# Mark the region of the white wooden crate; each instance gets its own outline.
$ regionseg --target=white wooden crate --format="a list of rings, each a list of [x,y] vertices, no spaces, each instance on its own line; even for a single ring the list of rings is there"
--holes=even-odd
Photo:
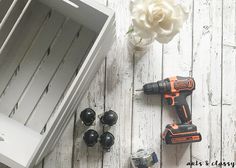
[[[24,168],[32,167],[41,160],[44,156],[50,152],[65,128],[94,75],[98,69],[103,59],[111,45],[115,37],[115,25],[114,12],[103,6],[98,5],[92,0],[0,0],[0,162],[12,168]]]

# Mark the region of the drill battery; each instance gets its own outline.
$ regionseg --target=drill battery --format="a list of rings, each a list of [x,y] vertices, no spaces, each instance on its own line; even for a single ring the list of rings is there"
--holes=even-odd
[[[202,139],[201,134],[197,132],[197,128],[195,125],[191,124],[169,124],[167,125],[162,137],[165,143],[168,144],[176,144],[187,143],[200,142]]]

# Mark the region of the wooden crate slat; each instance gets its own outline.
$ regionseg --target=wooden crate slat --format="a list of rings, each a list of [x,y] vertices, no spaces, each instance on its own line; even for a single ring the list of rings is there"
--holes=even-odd
[[[78,66],[81,62],[85,55],[87,50],[90,46],[95,37],[95,34],[91,31],[83,27],[78,38],[72,45],[72,46],[62,65],[59,68],[53,79],[49,85],[47,94],[44,95],[38,104],[34,111],[32,115],[29,119],[26,125],[36,131],[41,132],[41,131],[47,122],[51,115],[61,98],[67,86],[76,70]]]
[[[0,158],[3,159],[7,156],[10,160],[11,159],[8,163],[11,165],[15,165],[15,167],[19,167],[26,166],[29,158],[32,156],[35,151],[36,148],[42,137],[39,133],[35,132],[21,124],[5,116],[0,113],[0,130],[1,134],[0,135],[1,139],[0,148]]]
[[[13,0],[1,0],[0,3],[0,24],[2,20],[10,6]]]
[[[5,40],[8,35],[8,34],[11,30],[11,29],[14,25],[16,21],[18,18],[18,17],[24,8],[26,3],[26,0],[21,0],[17,2],[16,1],[15,7],[14,5],[13,9],[9,15],[7,20],[6,21],[4,17],[2,21],[0,24],[0,47],[4,42]]]
[[[19,70],[17,74],[12,80],[7,89],[5,94],[1,97],[0,104],[0,112],[9,115],[12,111],[14,107],[24,92],[24,91],[35,72],[40,64],[42,59],[45,55],[50,45],[53,41],[59,29],[64,21],[65,17],[60,14],[56,12],[52,12],[50,19],[43,28],[41,32],[39,34],[37,38],[33,43],[30,49],[21,63],[20,66]]]
[[[79,29],[80,25],[71,20],[68,20],[63,27],[63,28],[60,34],[53,47],[51,48],[49,56],[46,57],[43,61],[38,71],[34,76],[34,78],[26,92],[23,98],[21,99],[17,109],[13,118],[22,123],[25,123],[36,105],[41,96],[45,90],[48,84],[52,78],[58,67],[61,61],[65,55]]]
[[[24,17],[18,28],[12,37],[12,38],[9,42],[9,43],[3,51],[0,56],[0,74],[1,78],[0,83],[0,94],[2,94],[7,85],[18,66],[28,49],[34,38],[40,29],[41,26],[43,26],[43,23],[47,21],[46,15],[48,14],[49,10],[49,8],[44,5],[40,3],[35,3],[26,14],[26,15],[25,19]]]
[[[57,142],[63,133],[66,128],[67,125],[73,114],[69,113],[71,114],[66,114],[66,115],[62,117],[61,123],[64,123],[60,125],[54,133],[54,134],[58,136],[56,136],[52,139],[51,140],[48,145],[48,146],[52,148],[47,150],[49,151],[47,152],[50,152],[51,149],[55,149],[53,148],[55,147]],[[77,104],[80,102],[77,100],[83,99],[80,97],[76,97],[76,99],[75,104],[72,105],[72,107],[76,107],[79,105],[74,105]],[[101,54],[101,47],[95,55],[95,57],[100,57],[99,54]],[[85,86],[82,86],[81,89],[84,89]],[[90,73],[89,75],[91,75]],[[85,83],[87,83],[86,81]],[[85,90],[84,92],[86,92]],[[71,108],[70,110],[72,110]]]

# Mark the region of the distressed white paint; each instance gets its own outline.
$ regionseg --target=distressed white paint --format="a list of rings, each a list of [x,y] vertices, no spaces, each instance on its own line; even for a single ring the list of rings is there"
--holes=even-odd
[[[48,168],[59,167],[64,168],[71,167],[73,163],[75,168],[84,167],[94,168],[101,167],[111,168],[116,167],[130,167],[128,160],[129,154],[139,148],[144,147],[152,147],[156,149],[158,154],[162,154],[162,168],[180,167],[187,167],[185,165],[189,159],[201,161],[206,160],[214,161],[222,158],[226,161],[235,161],[235,122],[236,118],[235,113],[235,101],[236,89],[234,85],[236,81],[235,60],[236,52],[235,48],[236,44],[235,37],[235,0],[223,0],[223,7],[221,0],[212,0],[194,1],[194,8],[191,1],[182,0],[193,12],[193,26],[192,23],[192,11],[190,11],[190,18],[184,26],[183,30],[171,43],[164,45],[163,60],[163,72],[161,72],[162,50],[159,44],[154,44],[143,57],[136,52],[134,61],[132,54],[128,53],[125,33],[129,27],[128,6],[128,1],[116,0],[108,0],[108,5],[117,12],[117,24],[118,38],[108,56],[107,64],[103,64],[99,72],[93,81],[89,89],[82,100],[78,109],[77,120],[81,111],[86,107],[91,107],[95,109],[98,114],[108,109],[112,109],[118,112],[120,118],[117,126],[113,127],[110,131],[116,135],[116,145],[112,148],[111,153],[107,153],[103,156],[101,149],[98,144],[95,148],[88,149],[84,145],[82,139],[83,131],[88,128],[77,125],[74,134],[73,131],[74,119],[72,119],[63,137],[56,147],[53,153],[44,160],[44,167]],[[140,88],[144,83],[158,80],[162,77],[177,75],[193,75],[197,83],[192,99],[193,123],[198,126],[198,130],[202,133],[203,141],[192,145],[192,149],[186,145],[172,146],[168,147],[164,145],[160,146],[160,133],[164,128],[167,124],[177,120],[175,115],[173,109],[165,106],[162,112],[162,130],[160,126],[161,108],[160,101],[160,97],[156,96],[147,97],[141,94],[134,92],[134,98],[132,98],[133,89]],[[97,119],[96,124],[93,128],[101,132],[101,128]],[[223,32],[223,51],[221,47],[222,41],[221,36]],[[223,133],[221,142],[221,119]],[[104,80],[105,70],[106,72],[106,83]],[[107,90],[104,96],[104,86]],[[221,81],[223,81],[223,88],[221,88]],[[223,89],[223,94],[221,98],[221,89]],[[223,148],[221,157],[221,143]],[[221,14],[223,8],[223,20]],[[223,54],[223,60],[221,60],[221,54]],[[133,124],[131,124],[132,118],[133,116]],[[221,70],[221,61],[223,67]],[[193,70],[191,65],[193,62]],[[149,111],[151,115],[147,114]]]
[[[75,40],[72,44],[70,49],[62,62],[59,66],[54,76],[52,76],[52,79],[49,84],[48,90],[39,102],[34,110],[32,115],[29,119],[26,125],[31,128],[37,131],[41,132],[41,131],[49,119],[50,116],[53,111],[60,100],[62,96],[69,84],[76,70],[80,66],[81,62],[85,59],[87,53],[86,53],[89,49],[89,47],[94,39],[95,38],[95,34],[91,31],[85,28],[81,28],[83,29],[79,32],[81,33]],[[50,104],[47,103],[50,102]]]
[[[30,84],[26,92],[18,104],[18,107],[13,118],[22,123],[26,123],[27,120],[37,104],[42,94],[49,83],[51,83],[52,77],[53,76],[54,77],[57,72],[58,66],[60,66],[61,61],[65,58],[66,54],[79,30],[80,25],[70,20],[67,20],[62,27],[55,41],[55,43],[50,46],[49,53],[46,54],[48,54],[43,60],[39,70],[35,73],[34,78],[35,78]],[[71,73],[74,73],[73,69]]]
[[[3,92],[12,76],[16,70],[20,62],[29,48],[30,45],[34,40],[37,34],[39,34],[41,29],[45,25],[49,18],[45,16],[49,15],[49,8],[48,8],[44,5],[37,3],[35,3],[26,13],[26,17],[24,17],[10,40],[2,52],[0,56],[0,77],[1,75],[2,79],[0,82],[0,94],[2,95]]]
[[[221,157],[221,86],[221,47],[222,41],[221,37],[222,33],[222,18],[221,20],[222,12],[222,1],[217,1],[213,0],[209,1],[194,1],[194,20],[193,59],[193,75],[196,81],[196,90],[193,94],[192,101],[193,124],[197,125],[198,129],[201,134],[203,138],[202,143],[196,143],[192,145],[192,161],[207,161],[211,162],[216,160],[220,161]]]
[[[192,31],[193,27],[192,22],[192,9],[193,1],[189,0],[182,0],[181,3],[186,6],[186,7],[189,12],[189,16],[187,22],[183,26],[183,28],[179,34],[169,43],[163,46],[163,78],[179,75],[177,76],[187,76],[191,75],[192,67],[192,57],[191,59],[192,51]],[[164,168],[168,167],[169,168],[184,168],[191,167],[186,165],[190,160],[190,144],[183,144],[174,146],[168,145],[163,144],[162,149],[162,167]],[[180,123],[180,122],[176,114],[175,109],[169,106],[164,101],[164,105],[162,113],[162,132],[163,132],[167,124],[176,123]],[[191,108],[190,95],[187,99],[189,107]]]
[[[202,142],[193,144],[191,148],[189,145],[168,146],[164,145],[159,147],[160,133],[168,123],[178,120],[172,109],[165,104],[162,114],[162,130],[158,124],[161,124],[159,113],[161,113],[160,97],[156,96],[151,96],[147,97],[141,94],[134,92],[133,105],[132,111],[133,115],[132,134],[132,152],[142,147],[153,147],[162,155],[160,167],[164,168],[175,167],[191,167],[186,165],[188,161],[212,161],[221,160],[221,156],[226,161],[235,161],[235,108],[234,104],[235,100],[236,89],[234,85],[236,79],[235,72],[235,57],[236,53],[235,48],[236,43],[235,38],[235,1],[224,1],[224,6],[222,6],[222,1],[210,0],[212,1],[182,1],[190,10],[189,18],[180,34],[176,36],[174,40],[168,44],[164,45],[163,60],[163,72],[158,68],[161,68],[162,55],[162,49],[158,44],[154,44],[142,58],[141,53],[136,53],[133,61],[132,55],[128,54],[124,45],[126,27],[130,24],[126,22],[128,2],[117,2],[112,0],[107,3],[117,10],[118,34],[118,38],[108,58],[113,61],[110,65],[112,68],[106,70],[107,75],[106,79],[107,81],[106,86],[108,91],[105,98],[105,103],[109,105],[109,108],[121,110],[129,109],[129,103],[130,97],[128,93],[123,94],[127,88],[134,89],[140,88],[144,83],[159,80],[162,76],[166,77],[179,74],[184,76],[193,75],[197,83],[197,87],[192,96],[192,101],[193,123],[198,126],[198,130],[202,133],[203,138]],[[114,147],[111,153],[106,153],[103,162],[103,167],[129,167],[127,150],[129,150],[126,145],[129,140],[127,140],[118,147]],[[130,117],[124,119],[123,113],[119,113],[120,117],[125,120],[113,129],[118,135],[118,140],[126,136],[119,132],[126,125],[130,123]],[[81,164],[74,167],[88,167],[95,168],[96,166],[88,161],[89,156],[88,152],[79,158]],[[121,77],[119,72],[121,71],[120,66],[123,66],[123,71],[127,73]],[[223,134],[221,142],[221,111],[222,115]],[[223,52],[221,48],[222,42],[222,32],[223,34],[224,45]],[[223,54],[223,69],[221,69],[221,54]],[[124,100],[128,103],[126,107],[120,105]],[[132,63],[123,61],[124,57],[129,59]],[[223,70],[223,88],[221,87],[222,78],[221,73]],[[222,8],[224,10],[223,21],[221,17]],[[191,99],[188,98],[189,105],[191,106]],[[222,155],[221,154],[221,143],[223,146]],[[221,97],[221,88],[223,91],[223,97]],[[121,13],[121,9],[127,11]],[[132,75],[134,75],[134,81],[132,81]],[[130,116],[129,111],[125,115]],[[225,28],[222,30],[222,23]],[[123,158],[120,157],[123,151]],[[130,129],[126,127],[126,132]],[[132,65],[135,67],[133,72]],[[93,99],[97,98],[96,94]],[[122,47],[122,51],[118,50]],[[129,74],[129,78],[125,77]],[[119,81],[120,77],[123,81]]]
[[[24,57],[23,61],[20,64],[20,69],[17,75],[12,78],[9,85],[6,90],[4,95],[1,98],[0,103],[1,109],[1,113],[8,115],[12,112],[13,108],[18,102],[25,90],[28,84],[35,72],[40,66],[41,62],[45,55],[47,55],[47,50],[50,45],[53,41],[57,32],[63,23],[65,19],[64,16],[56,12],[53,12],[49,20],[53,20],[47,23],[43,28],[43,29],[37,37],[37,39],[32,44]]]
[[[161,154],[162,141],[161,138],[161,117],[162,113],[161,108],[161,97],[156,95],[150,96],[145,95],[141,92],[134,91],[133,108],[133,112],[132,135],[132,152],[135,152],[140,149],[146,149],[150,148],[154,149],[158,156],[158,158]],[[138,51],[134,53],[134,90],[142,88],[145,83],[152,82],[156,82],[157,80],[161,80],[162,74],[162,51],[162,45],[156,42],[145,52],[141,51],[141,52]]]
[[[75,168],[80,167],[85,167],[89,168],[98,167],[102,167],[102,150],[98,144],[93,148],[87,148],[83,141],[83,134],[88,128],[82,125],[81,120],[79,119],[81,111],[89,107],[96,111],[97,115],[98,115],[104,112],[104,92],[105,66],[105,61],[101,67],[96,76],[92,82],[88,90],[85,94],[84,97],[78,107],[76,116],[74,116],[69,125],[74,125],[73,130],[71,127],[64,132],[62,137],[52,153],[44,160],[44,168],[71,167],[72,163]],[[90,128],[97,130],[101,135],[102,129],[100,123],[98,117],[95,125]],[[58,163],[58,160],[64,160],[68,161],[64,164]],[[100,3],[106,5],[106,0],[101,0]],[[72,161],[73,159],[73,163],[69,161]]]
[[[236,4],[234,0],[227,0],[229,1],[224,0],[223,7],[223,50],[223,80],[222,103],[222,157],[223,161],[236,161],[236,105],[235,103],[236,99],[236,85],[235,87],[236,79],[236,21],[235,23],[236,17]]]
[[[131,151],[131,145],[132,107],[132,94],[133,90],[132,86],[133,70],[133,59],[132,54],[129,53],[127,47],[127,36],[125,35],[128,29],[130,23],[130,19],[128,10],[129,1],[125,0],[117,1],[112,0],[108,0],[108,7],[113,9],[117,13],[116,17],[117,29],[117,39],[107,57],[106,78],[106,85],[105,106],[105,110],[112,109],[118,113],[119,119],[116,125],[112,127],[109,131],[115,136],[115,143],[112,148],[110,153],[104,153],[103,166],[105,168],[110,168],[129,167],[129,158]]]
[[[101,135],[103,131],[103,127],[102,127],[98,117],[98,115],[101,115],[104,111],[104,92],[105,68],[105,64],[103,63],[101,67],[96,76],[91,83],[91,84],[83,99],[79,105],[77,111],[77,122],[75,126],[74,139],[74,167],[85,167],[89,168],[96,167],[102,167],[102,150],[99,144],[99,142],[92,148],[88,148],[85,144],[83,140],[83,136],[85,132],[89,129],[93,129],[97,131],[99,135]],[[84,109],[89,107],[93,109],[96,113],[96,119],[94,123],[91,127],[87,127],[83,125],[80,119],[80,114]]]
[[[40,134],[35,132],[34,131],[15,121],[2,114],[0,114],[0,135],[1,139],[0,144],[0,157],[1,161],[4,161],[4,163],[8,163],[8,166],[15,167],[23,168],[26,167],[34,152],[42,138]],[[24,151],[24,154],[21,153]]]
[[[64,130],[77,106],[82,96],[112,43],[115,32],[114,29],[114,12],[102,6],[89,1],[79,2],[80,10],[76,9],[71,10],[67,9],[66,4],[57,1],[52,4],[45,2],[45,4],[56,8],[61,11],[52,10],[48,13],[41,13],[46,17],[39,17],[39,25],[34,22],[26,22],[27,18],[32,19],[37,19],[42,7],[48,10],[49,8],[40,4],[36,10],[40,11],[30,17],[28,13],[35,12],[35,10],[27,9],[33,6],[28,4],[38,4],[27,0],[27,3],[17,20],[11,20],[14,24],[13,28],[8,26],[11,31],[7,39],[1,38],[1,40],[5,40],[1,51],[1,63],[4,64],[4,59],[9,59],[10,70],[14,70],[8,77],[8,79],[3,79],[0,103],[1,115],[5,114],[5,119],[1,116],[1,119],[7,122],[1,122],[4,136],[7,140],[1,138],[1,162],[2,162],[14,168],[19,168],[32,167],[35,161],[40,161],[42,157],[50,151]],[[20,45],[25,45],[20,56],[16,54],[13,58],[13,62],[8,55],[14,42],[14,38]],[[24,26],[28,28],[32,26],[33,30],[30,35],[34,38],[28,38],[22,43],[18,42],[21,35],[17,37],[16,32],[25,31]],[[16,142],[19,136],[16,132],[22,135],[22,144]],[[72,143],[68,145],[73,151],[74,141],[67,140]],[[11,127],[6,124],[11,124],[12,128],[18,127],[15,132],[10,129]],[[72,140],[75,135],[68,130],[68,134],[72,135]],[[22,9],[15,9],[10,12],[18,12]],[[70,162],[74,159],[71,155]],[[16,0],[13,2],[25,2]],[[90,22],[94,20],[93,25]],[[39,138],[34,135],[38,134]],[[89,17],[91,19],[88,24]],[[82,22],[83,26],[79,26]],[[27,106],[29,102],[31,106]],[[71,124],[73,128],[75,124]],[[0,35],[5,35],[5,32]],[[26,12],[26,15],[22,15]]]

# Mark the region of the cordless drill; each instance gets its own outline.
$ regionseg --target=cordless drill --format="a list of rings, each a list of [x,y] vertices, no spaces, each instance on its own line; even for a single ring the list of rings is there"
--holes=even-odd
[[[192,94],[192,92],[195,88],[195,82],[193,78],[189,77],[184,77],[176,76],[174,77],[166,78],[166,79],[152,83],[145,84],[141,90],[136,90],[139,91],[144,91],[144,93],[148,95],[153,94],[158,94],[163,95],[165,99],[169,105],[174,106],[178,116],[181,122],[181,124],[168,124],[166,127],[162,137],[166,144],[174,144],[187,143],[200,142],[202,138],[201,139],[201,134],[197,132],[197,127],[194,125],[192,123],[191,115],[189,107],[186,100],[186,97]]]

